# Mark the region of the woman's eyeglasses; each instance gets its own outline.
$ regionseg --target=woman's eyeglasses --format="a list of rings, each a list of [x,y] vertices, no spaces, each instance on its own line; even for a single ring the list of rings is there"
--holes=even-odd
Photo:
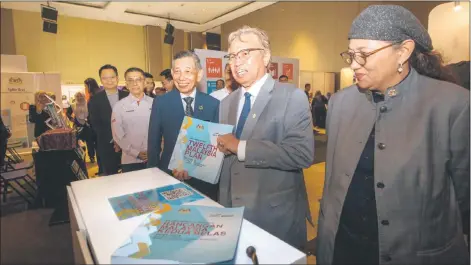
[[[350,65],[354,62],[353,61],[357,62],[360,66],[364,66],[366,63],[366,58],[380,51],[392,46],[396,44],[399,44],[401,42],[395,42],[390,44],[372,51],[370,52],[356,52],[350,51],[342,52],[340,55],[346,64]]]

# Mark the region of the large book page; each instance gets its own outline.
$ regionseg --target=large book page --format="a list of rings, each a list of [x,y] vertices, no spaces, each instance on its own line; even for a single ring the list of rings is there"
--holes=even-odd
[[[172,263],[203,264],[213,264],[233,260],[237,246],[243,218],[244,207],[234,208],[224,208],[218,207],[175,205],[165,204],[155,211],[151,212],[122,245],[113,254],[111,258],[111,264],[168,264]]]

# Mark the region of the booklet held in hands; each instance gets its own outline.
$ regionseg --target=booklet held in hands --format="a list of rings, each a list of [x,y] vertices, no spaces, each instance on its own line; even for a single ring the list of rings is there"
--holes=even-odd
[[[193,177],[212,184],[218,183],[223,160],[225,155],[217,149],[217,136],[232,133],[233,127],[232,125],[213,123],[185,116],[177,140],[169,165],[169,170],[186,170],[189,176]]]

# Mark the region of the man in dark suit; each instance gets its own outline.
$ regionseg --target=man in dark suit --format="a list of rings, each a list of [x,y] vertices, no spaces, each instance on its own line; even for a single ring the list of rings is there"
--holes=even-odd
[[[177,89],[172,90],[166,94],[155,98],[153,103],[149,126],[148,143],[148,167],[157,167],[164,171],[185,182],[212,199],[217,201],[218,184],[213,185],[188,176],[187,171],[175,171],[171,172],[168,167],[184,117],[191,116],[195,118],[212,122],[218,122],[218,115],[219,101],[216,99],[204,93],[197,91],[196,87],[197,83],[201,80],[203,73],[200,61],[196,54],[190,51],[182,51],[174,56],[172,73],[174,82]],[[164,140],[163,151],[161,147],[162,137]]]
[[[103,175],[110,175],[118,173],[121,155],[119,146],[114,143],[111,128],[111,122],[112,108],[118,101],[127,96],[128,96],[129,92],[123,91],[117,89],[118,81],[118,70],[113,66],[108,64],[101,67],[99,71],[100,79],[103,85],[104,89],[96,94],[90,99],[89,106],[89,111],[91,123],[92,124],[97,135],[97,151],[102,161],[103,171]]]

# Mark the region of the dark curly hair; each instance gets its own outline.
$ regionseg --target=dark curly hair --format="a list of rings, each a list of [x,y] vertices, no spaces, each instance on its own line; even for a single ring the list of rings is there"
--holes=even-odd
[[[436,79],[456,83],[456,79],[449,68],[445,67],[442,56],[439,52],[435,51],[427,51],[423,50],[420,46],[416,46],[414,50],[409,59],[410,64],[419,74],[427,76]]]

